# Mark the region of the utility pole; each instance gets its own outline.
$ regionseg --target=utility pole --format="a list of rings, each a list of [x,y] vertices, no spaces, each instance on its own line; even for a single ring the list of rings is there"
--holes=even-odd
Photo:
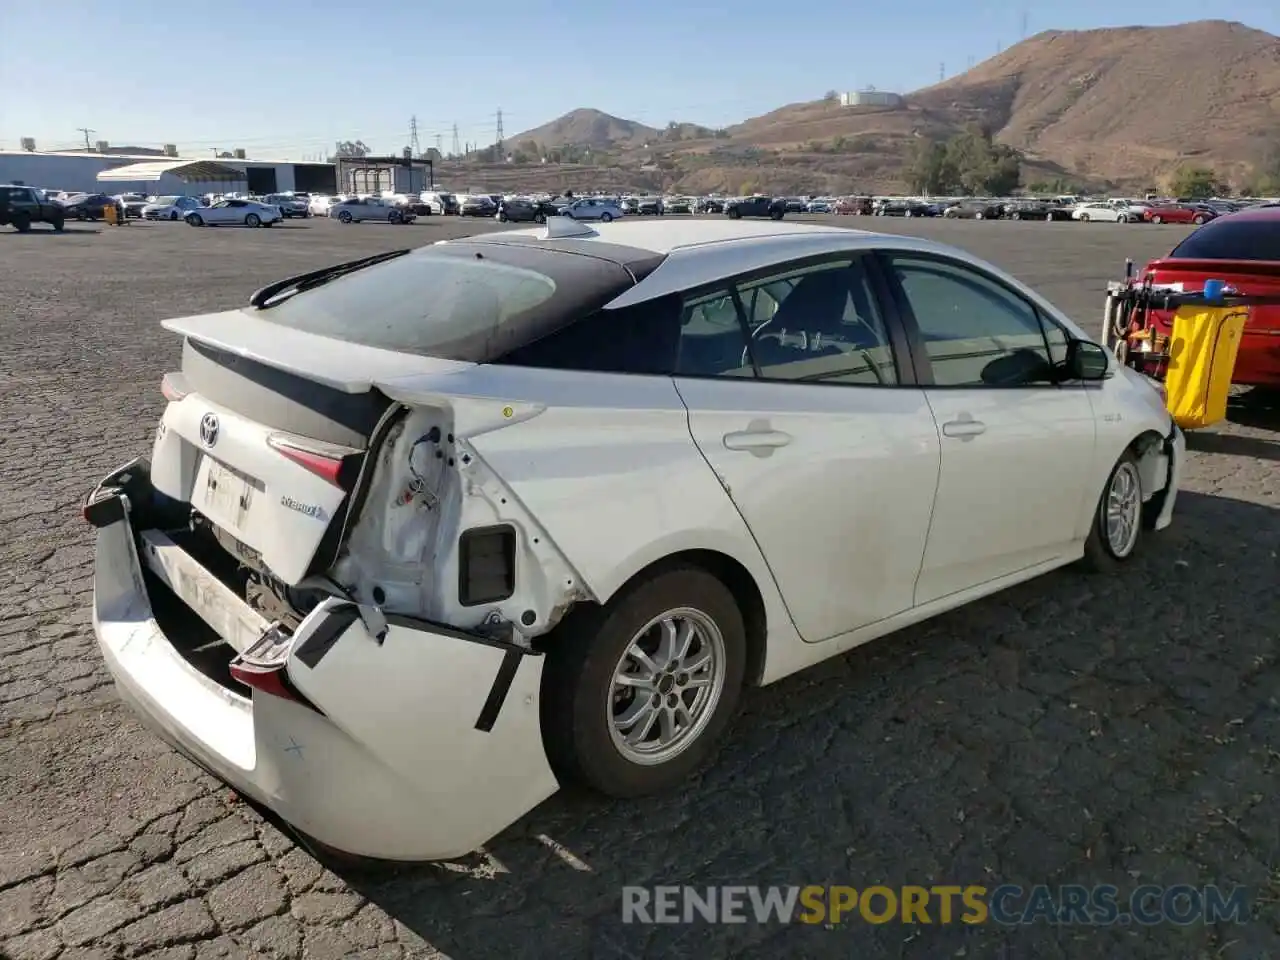
[[[84,133],[85,150],[92,150],[90,139],[91,134],[95,133],[96,131],[90,128],[77,128],[78,131]]]
[[[939,81],[940,83],[945,81],[946,72],[945,71],[945,62],[939,64]]]
[[[1024,9],[1021,20],[1021,39],[1025,40],[1027,38],[1028,30],[1028,24],[1029,16],[1028,12]]]
[[[419,138],[416,115],[411,117],[410,124],[410,147],[414,158],[420,157],[422,152]]]
[[[503,140],[504,140],[503,117],[501,108],[498,108],[496,118],[495,162],[502,162],[504,155]]]
[[[442,142],[442,135],[439,133],[435,133],[435,145],[437,153],[443,155]]]
[[[452,154],[456,157],[461,154],[461,147],[459,139],[458,127],[455,121],[452,126]]]

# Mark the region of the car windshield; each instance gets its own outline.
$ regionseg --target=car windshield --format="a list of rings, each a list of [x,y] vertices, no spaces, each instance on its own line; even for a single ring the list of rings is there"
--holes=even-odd
[[[1169,255],[1171,259],[1195,259],[1261,261],[1280,261],[1280,219],[1254,216],[1234,217],[1228,216],[1213,220],[1182,241]]]
[[[153,202],[159,205],[172,205],[178,202],[181,198],[177,196],[163,196],[158,198]]]
[[[343,277],[324,286],[297,294],[272,308],[263,318],[295,329],[369,347],[423,355],[447,354],[452,345],[467,342],[546,302],[557,292],[554,280],[538,272],[484,260],[445,255],[427,249]]]

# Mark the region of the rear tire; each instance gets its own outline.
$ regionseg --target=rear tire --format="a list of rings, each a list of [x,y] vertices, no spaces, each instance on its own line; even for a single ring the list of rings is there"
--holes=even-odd
[[[1163,218],[1158,215],[1151,217],[1151,223],[1158,225],[1163,223]]]
[[[31,222],[30,218],[24,215],[14,216],[11,222],[16,231],[20,233],[28,233],[31,229]]]
[[[54,231],[58,232],[62,232],[65,226],[65,222],[63,218],[58,218],[51,221],[50,222]]]
[[[169,219],[172,221],[175,221],[179,219],[177,211],[171,211]]]
[[[548,756],[558,774],[612,797],[639,797],[675,787],[709,759],[738,706],[745,675],[747,644],[742,615],[731,591],[718,579],[700,567],[683,566],[651,573],[601,608],[584,608],[572,614],[549,645],[541,699],[541,720]],[[683,653],[661,645],[664,616],[672,626],[675,647],[684,642],[688,626],[697,629]],[[630,745],[625,737],[649,721],[648,737]],[[627,651],[641,649],[656,672],[645,668]],[[640,717],[630,728],[623,720],[634,710]],[[641,674],[655,679],[641,686],[634,681]],[[645,718],[655,710],[664,714],[651,722]],[[623,675],[633,681],[630,685],[618,679]]]
[[[193,227],[202,227],[204,224],[203,218],[198,214],[192,213],[186,218],[189,225]]]
[[[258,215],[250,213],[245,218],[244,222],[246,227],[255,228],[259,227],[261,224],[261,220]]]
[[[612,215],[607,212],[601,213],[600,221],[603,223],[610,223],[614,219]]]
[[[1203,216],[1198,215],[1192,219],[1193,224],[1198,225],[1202,225],[1206,222]]]
[[[1132,451],[1125,451],[1110,474],[1097,504],[1081,563],[1082,567],[1092,573],[1110,573],[1137,554],[1143,542],[1143,529],[1149,527],[1151,518],[1143,503],[1138,460]]]
[[[338,218],[342,224],[350,224],[352,221],[352,214],[348,211],[340,211]]]

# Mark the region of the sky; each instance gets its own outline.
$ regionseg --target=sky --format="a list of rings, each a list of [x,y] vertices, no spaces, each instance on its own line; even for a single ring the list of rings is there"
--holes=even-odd
[[[185,156],[243,147],[251,158],[301,160],[329,155],[336,140],[362,140],[376,152],[398,152],[409,144],[411,116],[417,118],[420,146],[452,150],[454,124],[461,144],[494,142],[500,110],[506,139],[579,107],[591,107],[661,128],[672,120],[722,127],[792,102],[818,99],[828,90],[880,89],[905,93],[961,72],[1022,38],[1044,30],[1177,23],[1206,17],[1203,0],[968,0],[903,0],[863,4],[845,0],[738,0],[713,4],[702,0],[648,0],[640,4],[585,0],[490,0],[477,4],[392,0],[363,4],[330,0],[129,0],[51,0],[40,4],[0,1],[8,37],[44,37],[40,42],[6,43],[0,66],[0,149],[18,149],[20,137],[35,137],[39,149],[69,149],[90,140],[146,147],[176,142]],[[1217,15],[1280,35],[1280,1],[1235,0]]]

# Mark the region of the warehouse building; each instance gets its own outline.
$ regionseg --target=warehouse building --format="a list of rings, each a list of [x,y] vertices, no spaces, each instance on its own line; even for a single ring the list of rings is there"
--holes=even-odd
[[[301,191],[330,194],[337,193],[338,179],[334,163],[302,163],[249,159],[239,149],[231,156],[178,158],[176,148],[168,146],[162,154],[143,155],[110,153],[107,144],[100,144],[97,152],[39,152],[32,149],[0,152],[0,183],[20,183],[39,188],[72,191],[117,193],[134,192],[156,195],[184,194],[195,195],[211,192],[245,192],[261,195],[278,192]]]

